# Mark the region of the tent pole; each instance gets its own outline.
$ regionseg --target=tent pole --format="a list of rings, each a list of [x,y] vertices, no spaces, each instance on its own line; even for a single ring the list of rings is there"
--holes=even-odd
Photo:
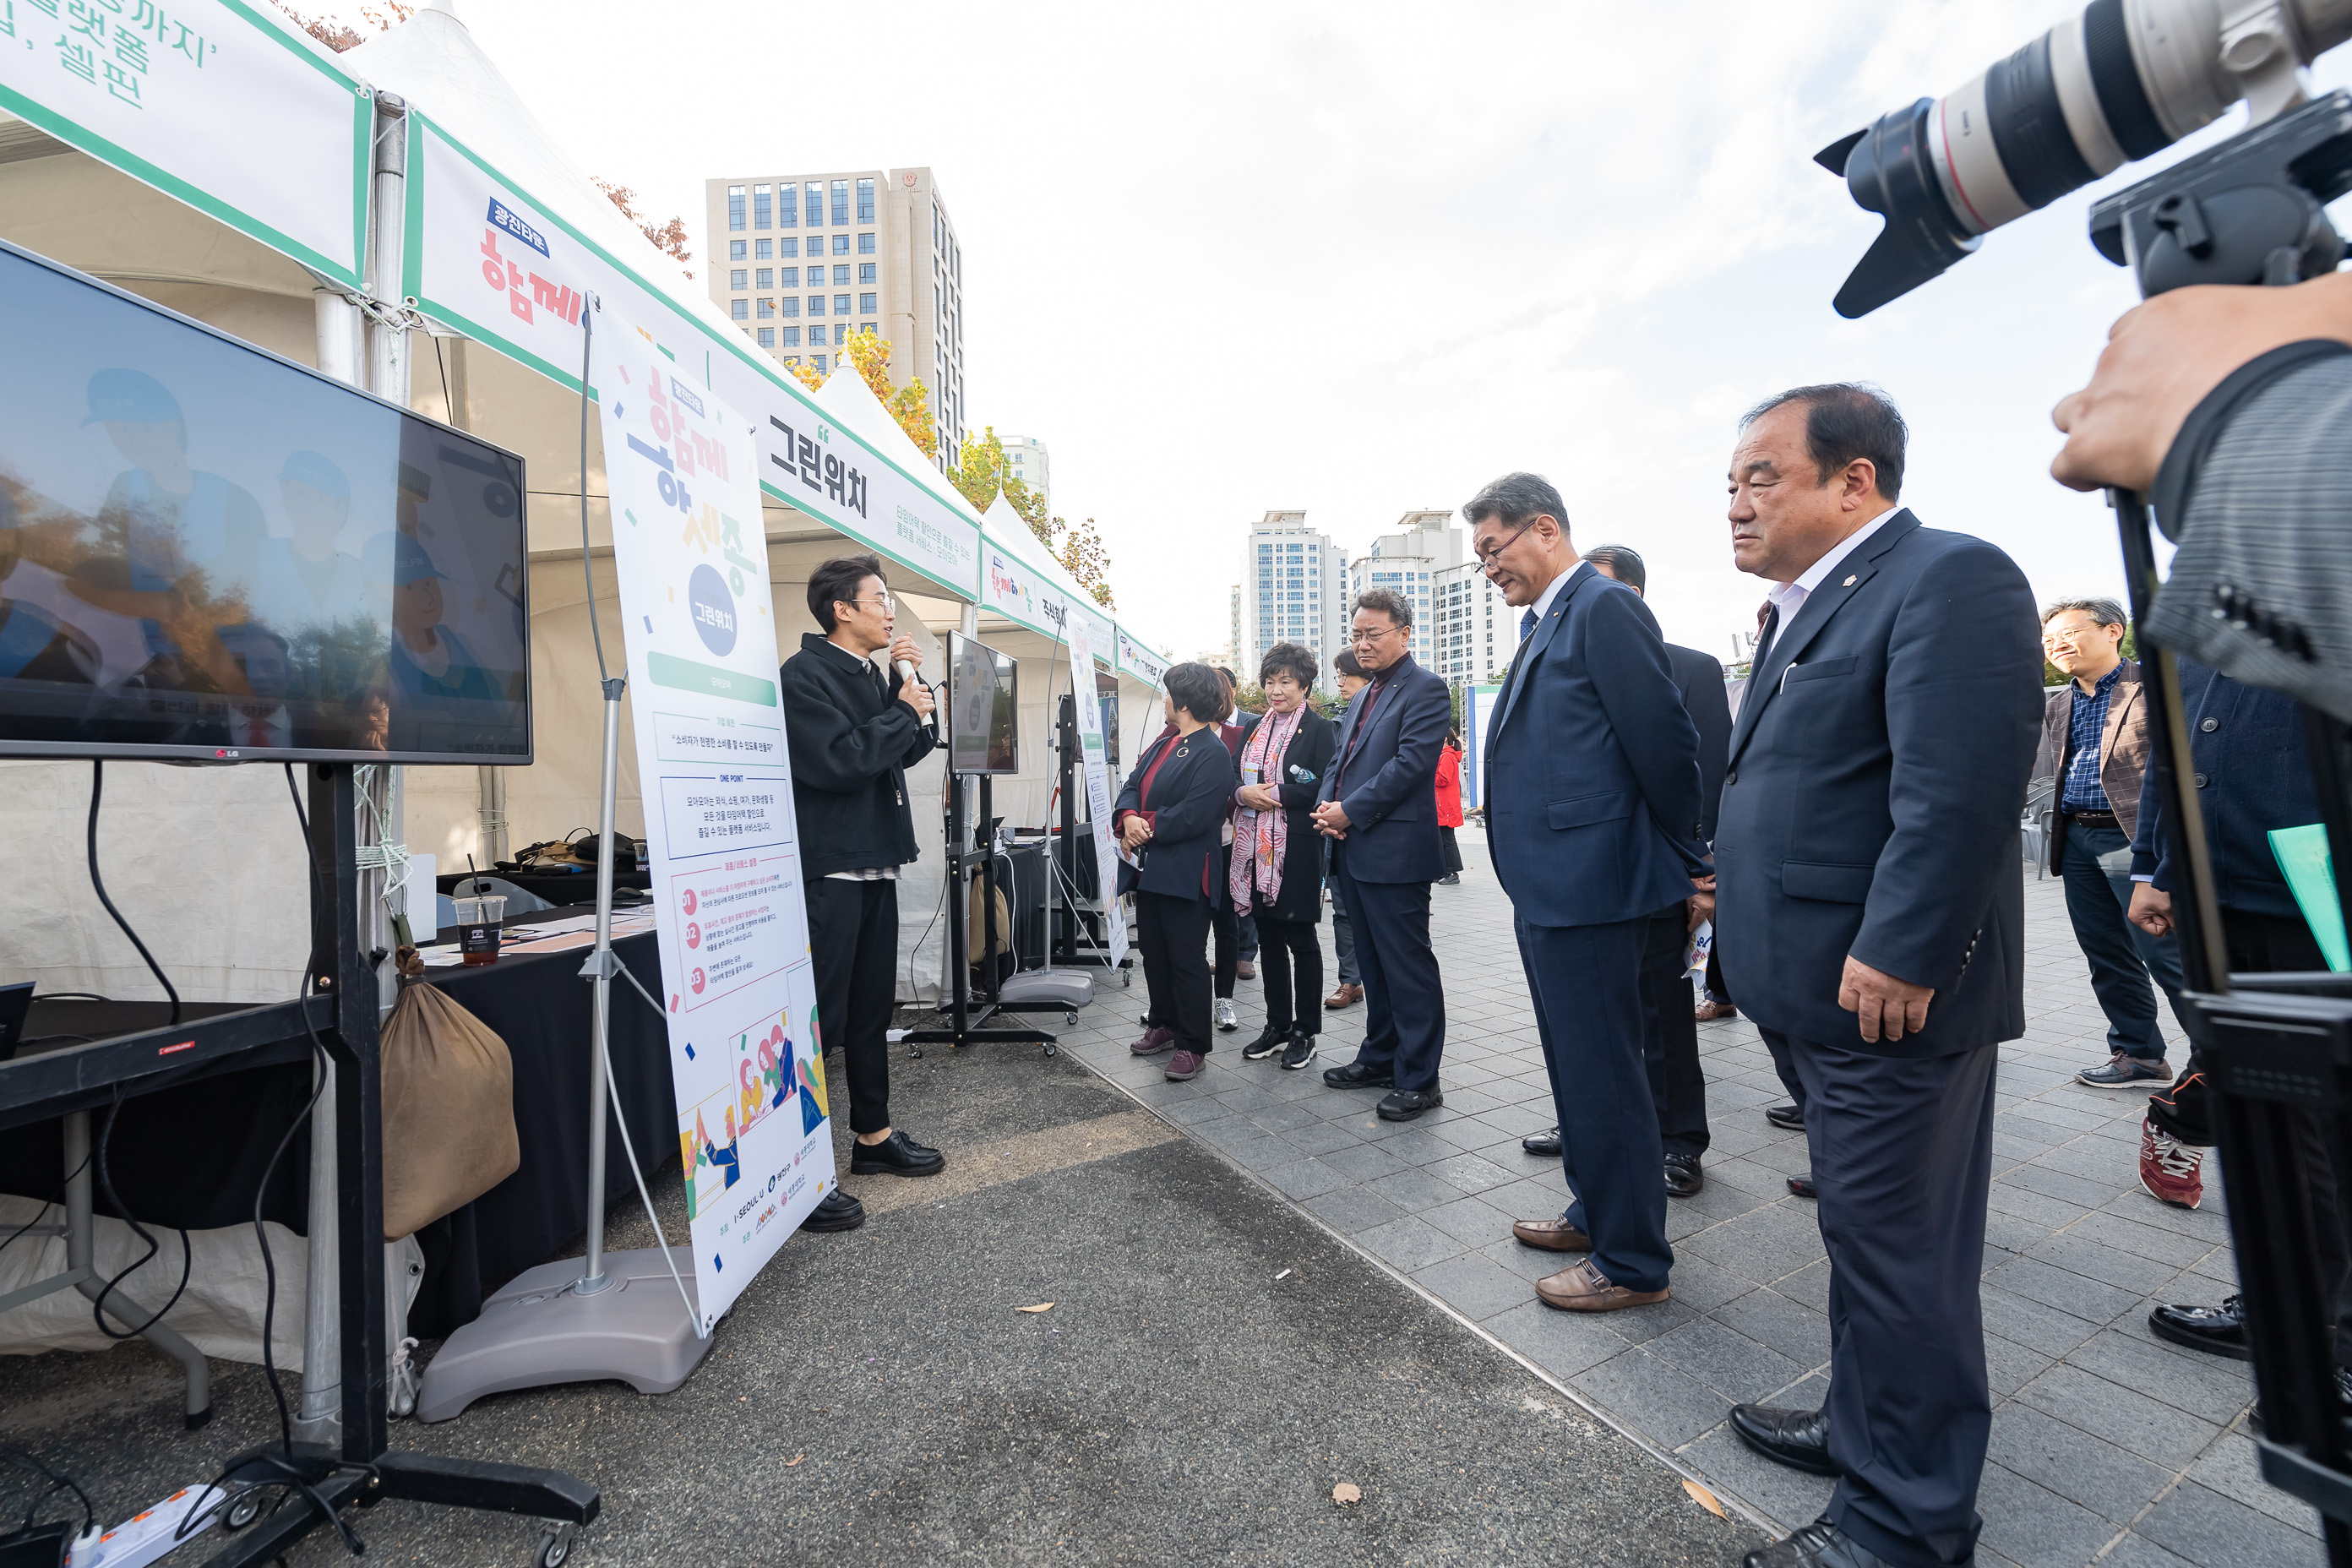
[[[593,1296],[613,1284],[604,1266],[604,1199],[609,1089],[604,1069],[608,1040],[611,979],[614,964],[611,950],[611,933],[617,757],[621,702],[626,679],[613,676],[603,682],[604,713],[597,867],[595,946],[584,972],[592,974],[593,1045],[589,1073],[589,1152],[585,1256],[582,1274],[572,1288],[576,1295]]]

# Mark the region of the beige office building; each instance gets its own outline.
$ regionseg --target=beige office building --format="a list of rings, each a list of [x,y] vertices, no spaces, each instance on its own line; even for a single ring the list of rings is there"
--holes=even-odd
[[[710,179],[706,188],[711,296],[757,344],[783,363],[832,371],[850,333],[870,326],[890,342],[893,384],[920,379],[929,390],[943,466],[958,463],[966,432],[960,246],[929,168]]]

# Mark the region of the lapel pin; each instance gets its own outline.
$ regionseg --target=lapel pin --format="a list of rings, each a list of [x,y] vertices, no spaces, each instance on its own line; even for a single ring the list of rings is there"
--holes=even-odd
[[[1853,586],[1857,580],[1857,574],[1849,574],[1843,582],[1842,586]]]

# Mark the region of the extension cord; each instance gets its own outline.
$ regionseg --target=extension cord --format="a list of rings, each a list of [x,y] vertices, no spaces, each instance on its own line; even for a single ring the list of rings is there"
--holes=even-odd
[[[183,1489],[112,1529],[86,1534],[73,1542],[67,1560],[69,1568],[143,1568],[211,1527],[224,1497],[210,1484]],[[177,1533],[182,1521],[188,1518],[191,1505],[202,1497],[195,1525],[184,1536]]]

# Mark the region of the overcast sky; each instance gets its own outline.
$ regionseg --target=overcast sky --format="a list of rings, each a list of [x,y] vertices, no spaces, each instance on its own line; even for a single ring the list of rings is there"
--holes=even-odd
[[[703,277],[702,181],[723,172],[930,165],[965,247],[968,397],[973,419],[1048,443],[1056,513],[1097,518],[1110,546],[1120,618],[1181,657],[1223,641],[1245,529],[1269,508],[1300,508],[1354,553],[1410,508],[1456,507],[1496,473],[1529,467],[1560,487],[1579,543],[1628,542],[1648,559],[1652,602],[1670,638],[1727,656],[1762,593],[1729,563],[1723,475],[1738,411],[1781,386],[1832,378],[1875,380],[1895,396],[1915,429],[1904,498],[1929,524],[1981,534],[2011,552],[2043,598],[2122,589],[2108,512],[2048,480],[2051,404],[2084,379],[2133,289],[2084,238],[2087,200],[2148,172],[2142,164],[1999,232],[1950,274],[1858,323],[1837,319],[1828,301],[1878,227],[1810,155],[1895,105],[1944,94],[2078,6],[2042,0],[1784,0],[1780,4],[1342,5],[1209,0],[1160,11],[1073,5],[646,5],[597,0],[551,12],[535,0],[453,0],[457,13],[581,167],[638,189],[655,214],[686,216]]]

